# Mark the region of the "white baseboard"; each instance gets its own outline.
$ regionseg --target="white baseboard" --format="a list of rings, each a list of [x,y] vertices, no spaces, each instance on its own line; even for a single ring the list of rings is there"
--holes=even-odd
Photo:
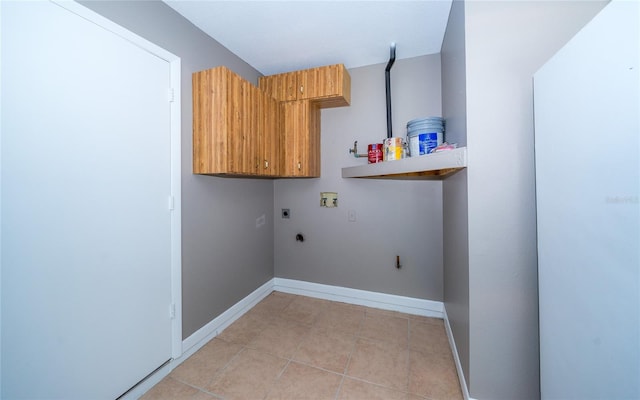
[[[442,302],[407,297],[349,288],[321,284],[281,278],[274,278],[274,286],[273,290],[289,293],[365,306],[387,310],[397,311],[409,314],[440,318],[444,318],[443,311],[444,307]]]
[[[459,379],[460,384],[463,394],[464,400],[475,400],[470,397],[464,374],[458,353],[453,334],[446,311],[446,308],[444,308],[444,320],[445,328],[454,359]]]
[[[184,340],[183,341],[183,358],[187,353],[191,353],[187,357],[193,353],[216,336],[223,330],[234,322],[273,291],[274,283],[273,278],[247,296]]]

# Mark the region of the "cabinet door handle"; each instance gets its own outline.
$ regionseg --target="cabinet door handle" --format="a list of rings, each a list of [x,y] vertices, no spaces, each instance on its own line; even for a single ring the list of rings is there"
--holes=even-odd
[[[264,168],[267,169],[269,165],[269,164],[268,160],[264,160]]]
[[[300,92],[301,94],[304,93],[304,86],[300,86]]]
[[[301,170],[301,164],[299,161],[297,164],[298,170]]]

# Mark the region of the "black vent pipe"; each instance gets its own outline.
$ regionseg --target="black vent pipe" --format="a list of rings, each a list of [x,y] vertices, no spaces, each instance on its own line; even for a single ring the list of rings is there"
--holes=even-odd
[[[385,72],[386,94],[387,125],[387,138],[392,138],[392,125],[391,106],[390,75],[390,71],[395,61],[395,54],[396,46],[393,42],[390,49],[390,58],[386,67]]]

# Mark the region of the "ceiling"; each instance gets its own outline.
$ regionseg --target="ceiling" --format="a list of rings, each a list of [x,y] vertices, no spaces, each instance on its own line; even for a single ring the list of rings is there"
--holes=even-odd
[[[384,63],[389,60],[391,43],[396,43],[396,60],[440,52],[452,0],[388,1],[347,1],[333,0],[315,1],[301,0],[275,1],[261,0],[255,1],[163,0],[171,7],[228,49],[265,75],[338,63],[343,63],[348,68]]]

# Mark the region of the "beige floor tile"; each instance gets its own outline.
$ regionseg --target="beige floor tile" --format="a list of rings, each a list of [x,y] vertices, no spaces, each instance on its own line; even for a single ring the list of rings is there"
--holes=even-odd
[[[260,350],[280,357],[290,359],[293,355],[301,342],[310,331],[310,327],[291,321],[276,319],[271,323],[253,340],[246,347]]]
[[[220,398],[216,396],[203,392],[198,392],[195,396],[187,400],[219,400]]]
[[[144,395],[143,400],[184,399],[188,400],[281,398],[286,399],[320,398],[337,399],[395,399],[412,400],[461,399],[462,395],[443,320],[283,293],[273,292],[209,343],[179,366],[166,378]]]
[[[221,369],[237,354],[242,350],[242,346],[236,344],[232,344],[219,339],[214,338],[175,369],[171,372],[170,376],[188,384],[202,388],[206,386],[212,379],[217,372]]]
[[[400,391],[391,389],[365,382],[348,378],[345,378],[340,389],[338,400],[407,400],[407,393]]]
[[[329,302],[325,300],[301,296],[294,300],[285,308],[281,314],[282,317],[288,319],[301,323],[309,325],[313,324],[318,316],[327,308]]]
[[[391,342],[403,347],[408,347],[409,323],[408,319],[395,316],[378,313],[367,313],[362,324],[359,336],[369,339],[379,341]]]
[[[299,346],[293,358],[298,361],[317,367],[340,373],[344,373],[349,358],[354,348],[356,337],[349,334],[338,331],[325,333],[315,332],[315,331],[308,334]]]
[[[384,315],[401,318],[408,319],[411,315],[397,311],[387,310],[385,310],[377,308],[367,307],[366,310],[367,314],[376,315]]]
[[[260,351],[250,349],[246,349],[239,354],[207,387],[207,391],[230,400],[233,399],[262,399],[274,383],[286,365],[288,361]]]
[[[415,320],[410,321],[409,349],[422,352],[428,355],[439,356],[443,356],[451,353],[450,347],[444,326]]]
[[[268,400],[292,400],[315,399],[323,399],[334,400],[342,378],[341,375],[336,374],[294,362],[291,362],[286,369],[267,397]]]
[[[360,311],[365,312],[369,309],[371,309],[372,308],[360,305],[348,303],[336,301],[330,301],[330,306],[334,307],[354,309]]]
[[[408,350],[391,343],[376,342],[362,339],[358,339],[355,350],[351,357],[347,371],[348,376],[362,379],[372,383],[400,390],[406,390],[408,381]]]
[[[463,399],[456,370],[452,357],[429,357],[424,354],[419,352],[411,351],[410,356],[409,389],[410,393],[426,397],[435,400],[441,399],[446,400]]]
[[[326,332],[339,331],[354,335],[359,333],[365,314],[364,308],[358,308],[340,303],[336,303],[329,305],[323,313],[319,315],[314,325],[314,329]]]
[[[245,345],[252,341],[268,324],[270,319],[257,317],[245,314],[224,330],[217,338],[233,343]]]
[[[294,300],[299,296],[274,291],[251,309],[247,314],[257,318],[260,318],[277,316]]]
[[[141,400],[164,400],[185,399],[189,399],[198,393],[198,390],[174,379],[170,377],[166,377],[145,394],[141,398]]]

